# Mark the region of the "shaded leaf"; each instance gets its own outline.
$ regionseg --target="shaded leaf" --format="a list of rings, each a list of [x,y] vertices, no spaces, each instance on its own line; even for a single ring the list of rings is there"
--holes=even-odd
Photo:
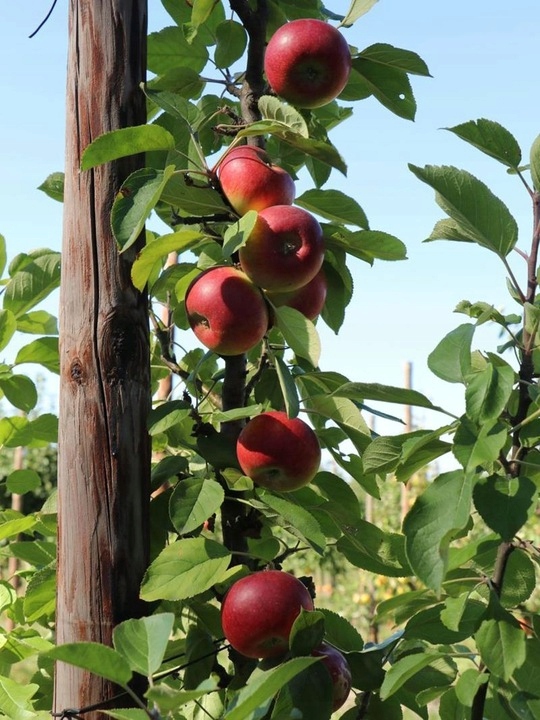
[[[427,586],[439,593],[448,565],[448,549],[453,536],[467,524],[470,514],[472,487],[471,478],[461,471],[452,471],[438,476],[416,500],[403,522],[403,531],[405,535],[405,546],[408,559],[414,571]]]
[[[398,659],[388,670],[380,689],[380,696],[383,701],[400,689],[403,685],[424,668],[445,656],[441,653],[431,652],[420,652],[407,655]]]
[[[216,47],[214,55],[214,61],[217,68],[228,68],[235,62],[241,58],[247,45],[247,34],[243,25],[233,20],[226,20],[217,26],[216,31]]]
[[[247,720],[252,717],[253,712],[259,708],[265,706],[268,701],[274,697],[281,688],[295,676],[314,663],[319,662],[319,658],[311,657],[302,657],[289,660],[270,670],[252,675],[246,686],[241,689],[233,706],[226,711],[224,717],[228,720]]]
[[[530,165],[531,175],[533,183],[534,188],[536,192],[540,192],[540,134],[534,141],[531,147],[530,154]]]
[[[495,365],[489,362],[484,369],[472,376],[465,392],[466,412],[469,418],[479,424],[498,417],[504,410],[512,392],[515,380],[515,371],[508,365]]]
[[[173,251],[180,253],[191,249],[207,237],[199,231],[186,228],[173,233],[161,236],[146,245],[139,253],[133,264],[131,272],[133,283],[137,289],[142,290],[146,284],[154,268],[156,262],[166,257]]]
[[[126,250],[136,242],[144,229],[144,224],[160,199],[163,191],[174,170],[174,166],[168,166],[163,172],[150,168],[143,168],[132,173],[123,184],[114,201],[111,213],[111,225],[115,239],[122,251]]]
[[[504,476],[492,475],[488,477],[482,477],[476,482],[473,493],[473,498],[476,509],[489,527],[500,535],[503,541],[510,541],[526,522],[528,518],[529,512],[534,503],[537,490],[535,483],[526,477],[511,478]]]
[[[39,364],[54,373],[59,374],[60,369],[59,364],[58,337],[42,337],[31,342],[21,348],[16,355],[15,365],[31,363]]]
[[[414,119],[416,112],[416,104],[410,83],[406,72],[396,67],[382,65],[361,54],[352,61],[354,70],[363,77],[375,98],[384,106],[399,117],[410,120]]]

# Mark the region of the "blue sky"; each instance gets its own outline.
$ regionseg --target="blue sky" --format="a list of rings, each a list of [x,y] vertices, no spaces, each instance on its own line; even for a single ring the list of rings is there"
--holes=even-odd
[[[347,179],[334,174],[327,186],[344,190],[362,205],[373,228],[393,233],[407,244],[409,260],[398,263],[377,263],[371,268],[360,261],[351,263],[357,291],[338,339],[320,324],[323,345],[322,368],[344,372],[351,380],[402,385],[405,362],[413,363],[413,385],[436,403],[458,412],[462,403],[459,389],[441,382],[428,371],[425,358],[443,336],[466,317],[452,313],[460,299],[488,301],[509,311],[514,309],[505,290],[505,272],[499,260],[476,247],[454,243],[422,243],[442,214],[434,203],[433,193],[410,173],[406,164],[452,164],[466,169],[481,178],[506,202],[520,224],[521,247],[527,249],[531,231],[530,200],[517,179],[507,175],[503,167],[440,128],[483,117],[500,122],[517,137],[526,159],[530,145],[540,131],[537,68],[539,6],[537,0],[455,0],[451,3],[434,0],[382,0],[344,34],[351,45],[361,49],[378,41],[417,51],[429,66],[433,78],[411,78],[419,109],[414,123],[397,118],[372,99],[356,103],[354,117],[333,133],[332,139],[349,164]],[[63,169],[64,127],[64,100],[67,36],[67,0],[60,0],[50,20],[33,40],[27,38],[48,12],[50,0],[24,0],[5,4],[0,13],[0,85],[3,103],[0,139],[0,231],[7,239],[9,255],[43,246],[61,249],[62,207],[35,189],[50,172]],[[158,0],[149,0],[150,29],[159,29],[170,22]],[[498,340],[495,334],[481,329],[475,344],[480,350],[493,350]],[[345,12],[348,2],[328,0],[327,6],[336,12]],[[511,262],[523,279],[524,263],[517,257]],[[431,423],[429,416],[416,412],[416,423]],[[307,179],[300,179],[298,193],[307,188]]]

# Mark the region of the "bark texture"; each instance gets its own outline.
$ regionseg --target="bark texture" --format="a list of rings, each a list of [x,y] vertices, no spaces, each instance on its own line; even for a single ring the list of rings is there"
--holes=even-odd
[[[145,426],[150,400],[147,297],[133,288],[129,273],[136,248],[120,256],[110,230],[110,208],[123,180],[142,165],[142,157],[132,157],[83,172],[79,170],[82,151],[103,132],[145,123],[145,100],[139,86],[146,73],[147,0],[70,0],[67,94],[66,169],[60,320],[61,378],[59,448],[59,543],[57,609],[57,643],[92,641],[110,644],[113,628],[118,622],[143,613],[139,598],[140,582],[148,560],[148,525],[150,446]],[[55,679],[55,713],[103,703],[118,691],[110,684],[82,670],[58,662]],[[89,712],[84,719],[104,717],[100,712]]]

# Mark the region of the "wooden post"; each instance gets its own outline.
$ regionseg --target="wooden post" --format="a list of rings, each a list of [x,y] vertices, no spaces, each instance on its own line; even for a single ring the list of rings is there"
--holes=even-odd
[[[80,172],[80,156],[89,143],[105,132],[146,122],[145,100],[139,86],[146,76],[147,0],[70,0],[67,96],[66,167],[62,275],[60,302],[60,349],[61,371],[58,488],[59,503],[57,621],[57,643],[92,641],[110,644],[114,625],[143,611],[139,598],[140,583],[148,560],[148,518],[150,451],[146,422],[150,399],[147,296],[133,289],[129,273],[137,247],[120,256],[110,230],[110,208],[123,180],[142,165],[141,155]],[[56,669],[54,712],[60,713],[67,708],[81,709],[112,697],[117,689],[94,675],[59,662]],[[85,720],[105,717],[96,711],[84,714]]]

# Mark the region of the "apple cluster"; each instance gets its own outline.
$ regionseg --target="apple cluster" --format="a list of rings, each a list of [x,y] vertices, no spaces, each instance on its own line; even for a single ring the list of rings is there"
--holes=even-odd
[[[226,594],[222,605],[221,618],[224,635],[231,646],[241,654],[251,658],[261,659],[285,657],[289,650],[289,639],[292,627],[302,610],[309,611],[314,610],[313,600],[305,585],[292,574],[277,570],[263,570],[244,577],[234,583]],[[327,642],[323,642],[311,652],[315,656],[320,656],[330,675],[333,691],[333,712],[342,706],[348,697],[351,686],[351,673],[346,660],[342,653]]]
[[[223,356],[245,353],[261,341],[272,322],[266,300],[276,307],[286,305],[294,308],[313,321],[320,313],[326,300],[327,283],[323,268],[324,244],[321,226],[310,213],[294,205],[295,189],[293,178],[282,168],[273,162],[265,150],[259,147],[233,144],[218,161],[211,174],[233,210],[240,216],[253,209],[258,213],[255,225],[247,241],[239,250],[239,269],[218,267],[201,274],[189,288],[186,297],[186,310],[189,323],[199,340],[208,348]],[[347,42],[336,28],[321,20],[306,18],[289,22],[279,28],[270,39],[265,52],[264,69],[270,87],[280,97],[298,107],[311,109],[327,104],[337,97],[347,83],[351,67],[351,56]]]

